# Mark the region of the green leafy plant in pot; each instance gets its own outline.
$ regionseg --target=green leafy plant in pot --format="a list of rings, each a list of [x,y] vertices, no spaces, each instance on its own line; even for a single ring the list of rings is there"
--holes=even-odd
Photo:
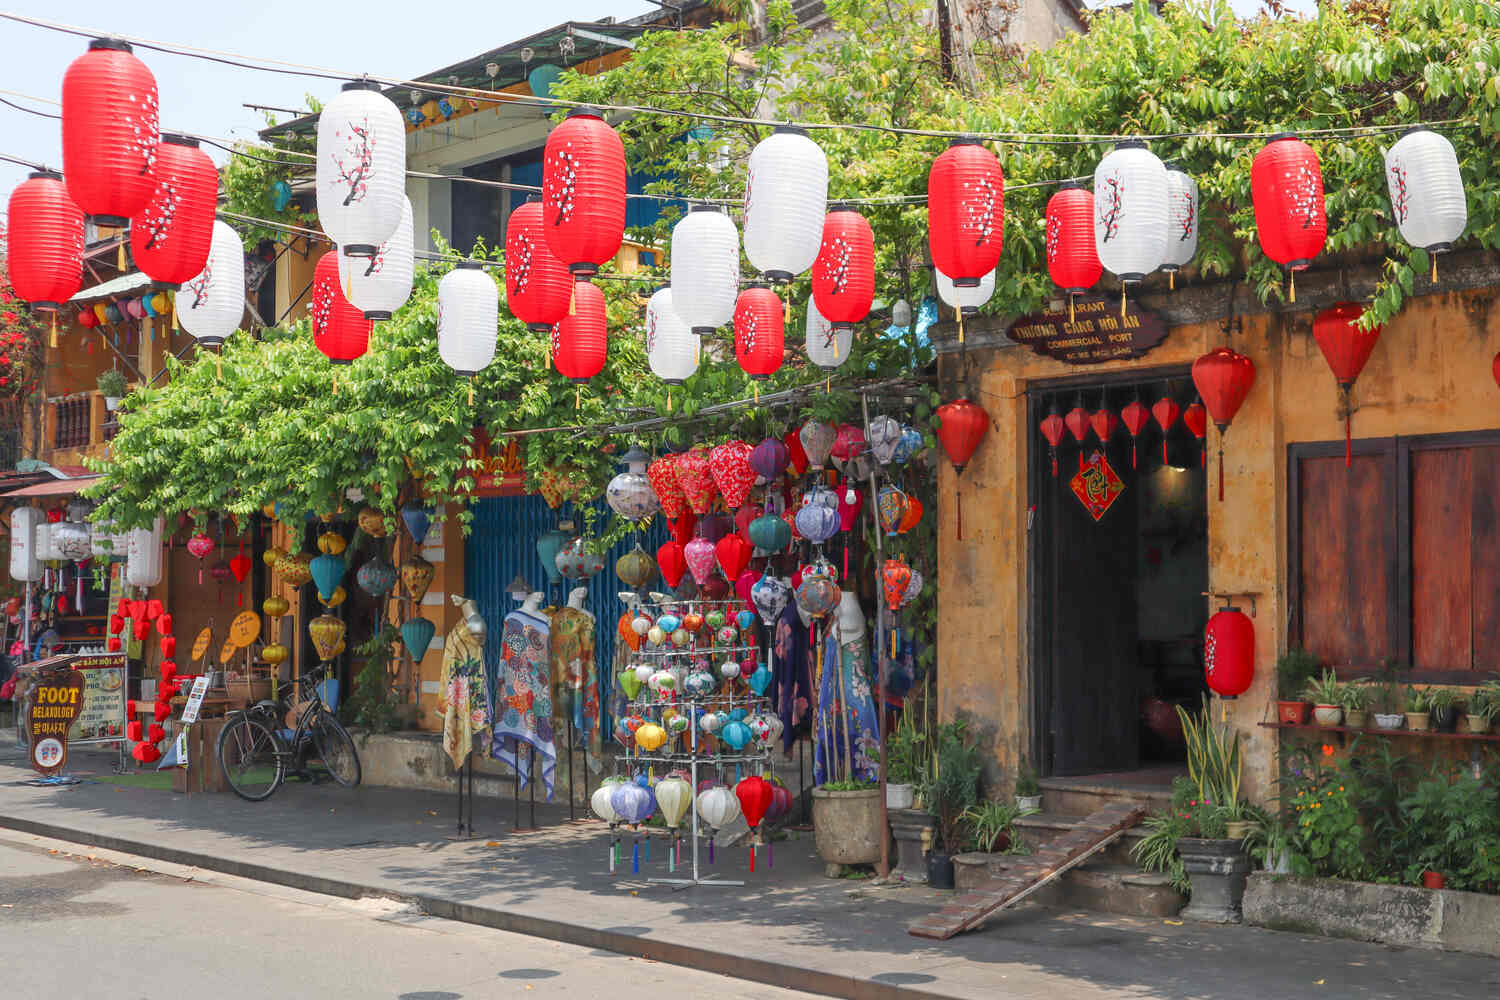
[[[1343,723],[1346,727],[1359,729],[1365,728],[1368,722],[1368,710],[1371,699],[1371,691],[1369,685],[1363,681],[1357,680],[1341,685],[1337,693],[1337,702],[1343,711]]]
[[[926,766],[927,746],[927,733],[917,720],[917,712],[909,708],[893,731],[887,736],[887,775],[886,796],[888,809],[908,809],[914,806],[915,787]]]
[[[952,856],[963,849],[965,814],[977,803],[981,766],[980,755],[963,719],[936,726],[933,732],[931,770],[923,779],[922,793],[927,809],[934,815],[936,836],[928,861],[929,883],[935,888],[952,888],[954,876]]]
[[[1482,734],[1489,731],[1496,715],[1500,715],[1500,681],[1490,680],[1473,692],[1466,700],[1465,727],[1467,732]]]
[[[123,374],[116,369],[111,368],[101,372],[97,379],[98,390],[105,401],[106,409],[110,412],[115,411],[128,390],[126,380]]]
[[[1300,725],[1306,723],[1310,706],[1308,702],[1300,699],[1302,692],[1317,673],[1320,665],[1315,657],[1302,647],[1291,647],[1281,654],[1277,661],[1278,689],[1282,698],[1278,702],[1278,719],[1283,723]]]
[[[1022,756],[1018,766],[1015,787],[1015,796],[1016,804],[1022,814],[1041,811],[1042,791],[1035,769],[1031,766],[1027,757]]]
[[[1339,703],[1341,686],[1333,670],[1327,668],[1320,677],[1310,682],[1305,690],[1305,698],[1314,704],[1314,716],[1318,724],[1324,726],[1338,726],[1342,720],[1343,711]]]
[[[1408,729],[1414,731],[1428,731],[1431,727],[1432,695],[1430,689],[1421,689],[1408,685],[1404,700],[1404,712]]]
[[[1459,693],[1452,688],[1442,687],[1427,688],[1430,724],[1433,730],[1451,732],[1456,728],[1458,719],[1460,702]]]
[[[1402,670],[1394,660],[1387,659],[1382,662],[1375,684],[1372,689],[1371,706],[1377,728],[1390,730],[1400,728],[1404,721],[1402,696],[1399,681]]]
[[[985,853],[1026,854],[1029,850],[1014,829],[1014,820],[1023,813],[1014,803],[988,801],[970,807],[964,814],[963,818],[967,831],[968,843],[974,850]]]

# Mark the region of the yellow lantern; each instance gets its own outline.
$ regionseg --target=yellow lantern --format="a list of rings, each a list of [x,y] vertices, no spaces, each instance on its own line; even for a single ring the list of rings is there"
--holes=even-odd
[[[337,532],[328,531],[320,534],[317,540],[317,547],[321,553],[338,556],[343,553],[347,544],[344,538]]]
[[[384,516],[377,510],[371,507],[364,507],[359,513],[357,517],[358,528],[371,538],[382,538],[386,536],[386,526]]]
[[[284,581],[295,588],[300,587],[311,580],[311,572],[310,565],[312,557],[309,553],[300,553],[295,556],[289,556],[278,560],[273,568],[276,573],[282,577]]]
[[[274,571],[276,564],[280,559],[284,558],[288,555],[285,550],[277,547],[272,547],[265,550],[262,557],[264,564]]]
[[[283,597],[279,595],[272,595],[263,602],[263,612],[270,617],[278,618],[287,614],[290,607],[289,602]]]
[[[435,566],[417,553],[401,564],[400,571],[401,579],[413,601],[420,603],[430,587],[435,574]]]
[[[336,587],[329,599],[326,603],[326,607],[331,608],[337,607],[345,601],[347,597],[347,593],[344,587],[341,585]]]
[[[326,662],[338,654],[344,640],[346,628],[345,623],[339,618],[325,614],[309,623],[308,630],[320,659]]]
[[[647,723],[639,728],[635,734],[637,745],[647,752],[652,752],[658,749],[666,742],[667,734],[662,727],[654,723]]]
[[[279,665],[289,657],[289,650],[286,646],[279,644],[271,644],[263,647],[261,653],[261,658],[266,662],[274,666]]]

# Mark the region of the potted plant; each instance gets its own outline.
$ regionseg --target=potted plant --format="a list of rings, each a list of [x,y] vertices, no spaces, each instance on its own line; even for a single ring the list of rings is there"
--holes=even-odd
[[[100,393],[104,398],[107,411],[114,412],[127,392],[127,385],[124,375],[116,369],[111,368],[99,373],[97,380],[97,386]]]
[[[887,768],[886,801],[888,810],[903,810],[912,808],[914,801],[914,791],[916,780],[922,768],[922,760],[925,749],[925,732],[916,724],[914,711],[907,711],[887,738]]]
[[[1400,671],[1394,660],[1387,659],[1382,662],[1372,701],[1375,723],[1378,728],[1389,730],[1399,729],[1405,720],[1402,711],[1402,699],[1398,681]]]
[[[1318,662],[1313,655],[1300,647],[1289,647],[1277,660],[1278,689],[1284,697],[1278,701],[1278,717],[1280,722],[1298,725],[1306,723],[1310,706],[1306,701],[1294,700],[1312,679],[1318,670]]]
[[[1023,754],[1018,765],[1015,787],[1015,802],[1022,815],[1041,811],[1042,801],[1042,792],[1035,770],[1031,767],[1027,758]]]
[[[1473,692],[1467,699],[1464,723],[1466,732],[1481,734],[1488,732],[1496,715],[1500,713],[1500,682],[1491,679]]]
[[[888,835],[881,813],[880,789],[878,783],[851,779],[840,779],[812,788],[812,813],[816,851],[825,864],[825,875],[837,878],[845,865],[874,863],[880,859],[882,839]]]
[[[929,884],[935,888],[954,888],[954,871],[952,857],[963,848],[964,818],[969,809],[977,803],[981,763],[977,748],[967,732],[967,723],[962,719],[936,727],[932,741],[931,767],[923,782],[923,798],[935,821],[935,839],[927,862]]]
[[[1426,689],[1428,700],[1431,728],[1438,731],[1451,732],[1456,728],[1459,711],[1459,702],[1458,693],[1452,688],[1439,687]]]
[[[1368,720],[1368,711],[1371,693],[1368,685],[1362,679],[1343,684],[1338,691],[1338,703],[1343,711],[1344,725],[1349,728],[1361,729],[1366,727]]]
[[[1308,683],[1304,696],[1314,704],[1314,716],[1318,724],[1324,726],[1338,726],[1342,720],[1343,711],[1339,704],[1340,685],[1333,670],[1327,668],[1320,677]]]
[[[1426,731],[1430,729],[1431,692],[1427,689],[1418,689],[1408,684],[1404,701],[1404,713],[1408,730],[1416,731]]]

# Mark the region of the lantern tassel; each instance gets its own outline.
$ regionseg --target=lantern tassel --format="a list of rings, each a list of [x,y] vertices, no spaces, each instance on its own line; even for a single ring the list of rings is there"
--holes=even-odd
[[[1352,466],[1352,430],[1351,426],[1352,418],[1348,408],[1346,399],[1345,419],[1346,437],[1346,470]]]
[[[1224,452],[1221,435],[1219,453],[1218,486],[1219,501],[1222,503],[1224,499]]]
[[[1121,299],[1121,307],[1120,314],[1122,319],[1126,318],[1127,312],[1127,294],[1126,287],[1122,282]]]
[[[1289,295],[1288,299],[1289,303],[1296,303],[1295,284],[1295,271],[1289,271]]]
[[[957,312],[958,340],[961,345],[965,343],[965,335],[962,309],[960,308]]]
[[[474,403],[474,376],[471,376],[469,381],[468,392],[468,404],[472,407]]]
[[[125,238],[122,232],[121,240],[117,248],[117,269],[123,274],[128,265],[125,246]]]
[[[576,279],[570,291],[570,300],[568,310],[568,315],[572,316],[576,315]]]
[[[956,518],[957,540],[961,541],[963,539],[962,526],[962,512],[961,489],[956,488],[955,498],[956,502]]]
[[[177,311],[175,305],[175,297],[173,295],[169,309],[171,315],[172,325],[172,331],[176,332],[180,329]]]
[[[1072,324],[1076,321],[1075,306],[1075,296],[1070,293],[1069,296],[1069,323]]]
[[[638,839],[633,842],[632,859],[632,874],[639,874],[640,866],[640,847]]]
[[[1052,463],[1052,475],[1054,479],[1058,477],[1058,461],[1056,448],[1053,448],[1051,457]]]
[[[1431,281],[1436,284],[1438,277],[1438,255],[1434,252],[1431,256]]]
[[[750,864],[749,869],[751,873],[755,873],[756,856],[755,845],[752,840],[750,847]]]
[[[1132,449],[1132,469],[1134,470],[1138,467],[1137,460],[1137,444],[1133,438]]]
[[[1169,278],[1169,291],[1175,291],[1175,270],[1168,272]]]
[[[50,340],[50,347],[56,349],[58,345],[57,325],[56,312],[54,311],[51,317]]]

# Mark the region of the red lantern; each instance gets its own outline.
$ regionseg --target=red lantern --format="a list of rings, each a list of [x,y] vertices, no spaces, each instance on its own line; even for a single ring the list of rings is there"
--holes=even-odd
[[[1099,280],[1102,270],[1094,239],[1094,201],[1092,193],[1073,182],[1067,182],[1050,198],[1046,208],[1045,242],[1049,274],[1052,279],[1070,298],[1070,323],[1073,319],[1072,297],[1088,290]]]
[[[742,369],[753,379],[765,379],[780,368],[784,353],[784,312],[782,303],[776,293],[764,284],[754,284],[739,294],[734,315],[736,358]]]
[[[1500,352],[1498,352],[1492,362],[1492,377],[1500,387]]]
[[[1201,400],[1195,398],[1194,402],[1182,411],[1182,420],[1184,425],[1200,443],[1201,460],[1206,467],[1206,434],[1208,419],[1208,414]]]
[[[952,280],[956,288],[973,288],[996,267],[1002,253],[1004,233],[1004,173],[997,157],[975,139],[957,139],[935,159],[930,169],[928,185],[929,237],[932,262],[936,268]]]
[[[726,579],[738,579],[748,566],[753,553],[753,546],[737,533],[728,533],[715,545],[717,562],[723,570]]]
[[[1090,415],[1090,423],[1101,444],[1107,446],[1108,441],[1118,427],[1120,421],[1118,416],[1112,411],[1105,408]]]
[[[1225,606],[1212,616],[1205,629],[1204,652],[1205,678],[1208,685],[1215,693],[1226,699],[1233,699],[1247,690],[1252,683],[1254,671],[1254,626],[1250,619],[1236,607]]]
[[[734,788],[747,826],[756,831],[771,804],[774,792],[772,784],[759,775],[753,775],[740,780]],[[750,870],[754,872],[755,862],[755,842],[750,844]]]
[[[1219,460],[1219,499],[1223,501],[1223,437],[1254,383],[1256,368],[1250,359],[1226,347],[1219,347],[1197,359],[1192,368],[1193,381],[1219,432],[1220,439]]]
[[[70,198],[61,176],[53,171],[32,172],[11,194],[8,205],[7,253],[11,281],[16,294],[39,310],[57,310],[80,289],[82,281],[82,257],[84,241],[84,215]]]
[[[957,474],[961,474],[977,449],[989,426],[989,415],[977,404],[964,398],[941,405],[936,412],[940,421],[937,434]],[[956,494],[956,532],[958,540],[962,539],[961,495]]]
[[[92,329],[100,325],[100,320],[90,307],[84,307],[75,318],[78,325],[86,329]]]
[[[623,144],[616,132],[603,121],[601,110],[582,107],[570,111],[565,121],[550,132],[545,145],[542,200],[545,237],[553,253],[577,275],[591,275],[617,254],[623,238],[626,206],[626,164]]]
[[[788,466],[796,476],[801,476],[807,471],[809,460],[801,441],[798,429],[793,429],[786,434],[782,440],[787,449],[788,455]],[[1500,382],[1500,375],[1497,375],[1497,382]]]
[[[1310,145],[1286,133],[1272,138],[1254,158],[1251,172],[1252,196],[1259,242],[1266,255],[1293,272],[1307,268],[1324,247],[1327,226],[1321,170],[1318,156]],[[1289,301],[1295,302],[1294,279],[1289,290]]]
[[[1343,402],[1346,431],[1346,468],[1352,464],[1352,449],[1351,412],[1349,396],[1355,382],[1368,360],[1381,332],[1380,325],[1368,330],[1360,328],[1356,323],[1364,309],[1356,303],[1345,302],[1319,313],[1313,322],[1313,333],[1326,361],[1333,372],[1344,397]]]
[[[207,263],[212,239],[218,190],[218,174],[212,161],[198,146],[198,140],[178,135],[163,135],[158,149],[155,173],[157,185],[149,201],[130,221],[131,254],[140,270],[156,281],[179,286],[197,276]]]
[[[607,322],[604,299],[601,291],[585,279],[574,282],[574,307],[572,312],[559,320],[553,330],[552,345],[553,359],[557,370],[567,378],[577,383],[585,382],[602,371],[607,357]]]
[[[696,536],[697,515],[686,507],[686,502],[685,498],[681,501],[683,505],[683,512],[680,516],[667,519],[671,535],[679,545],[684,546]]]
[[[1151,412],[1137,399],[1125,405],[1122,409],[1120,415],[1121,419],[1132,439],[1132,469],[1137,468],[1137,437],[1146,426],[1151,417]]]
[[[860,213],[845,206],[835,206],[825,218],[821,248],[812,268],[812,295],[818,311],[832,326],[835,332],[849,331],[868,315],[873,300],[874,286],[874,240],[870,224]]]
[[[505,272],[507,305],[514,316],[534,331],[547,332],[567,315],[574,291],[572,277],[566,265],[553,252],[548,242],[541,201],[531,200],[510,212],[506,225]]]
[[[161,655],[169,660],[175,655],[177,639],[173,636],[164,636],[160,641],[160,647]]]
[[[1182,412],[1180,406],[1170,397],[1164,396],[1152,405],[1152,415],[1162,432],[1162,456],[1163,464],[1167,464],[1167,435],[1169,430],[1177,421]]]
[[[1048,442],[1051,455],[1052,472],[1055,479],[1058,474],[1057,449],[1061,442],[1066,429],[1063,419],[1054,405],[1046,418],[1041,421],[1041,431]]]
[[[682,544],[674,540],[665,543],[658,549],[656,558],[659,570],[664,580],[668,586],[674,589],[679,585],[687,569],[685,556]]]
[[[68,191],[75,204],[102,225],[121,227],[147,204],[157,186],[154,174],[159,140],[158,91],[152,72],[132,53],[131,45],[119,39],[103,38],[91,41],[87,52],[69,65],[62,83],[61,107],[63,164]]]
[[[336,247],[322,256],[315,268],[311,302],[308,310],[311,317],[315,346],[335,364],[348,365],[367,352],[373,323],[345,297],[340,272],[340,255]]]
[[[1064,418],[1064,423],[1067,428],[1079,445],[1080,449],[1078,458],[1080,472],[1084,463],[1083,446],[1091,428],[1090,421],[1090,416],[1087,410],[1079,402]]]

